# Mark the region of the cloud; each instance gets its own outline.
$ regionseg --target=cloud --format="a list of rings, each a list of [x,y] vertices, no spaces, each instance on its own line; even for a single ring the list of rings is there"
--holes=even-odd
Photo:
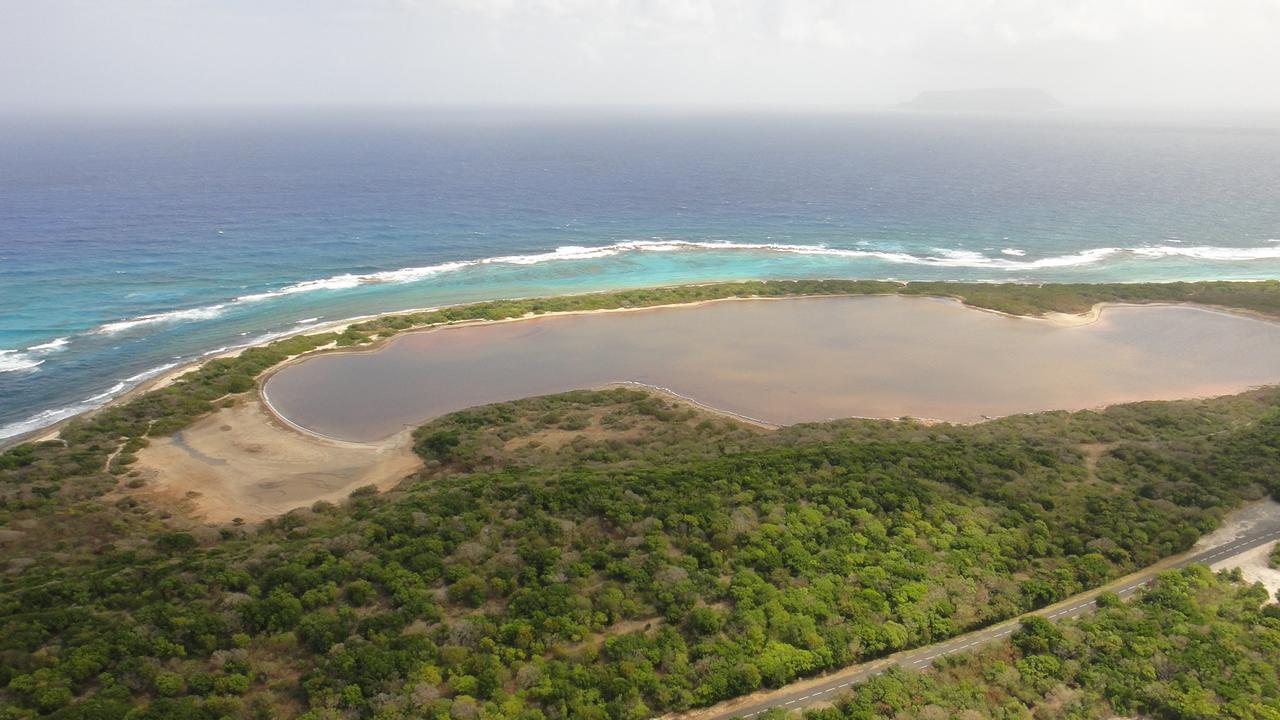
[[[1279,93],[1263,93],[1280,71],[1280,0],[893,0],[277,0],[268,4],[249,0],[117,0],[109,5],[78,0],[8,3],[0,20],[0,104],[70,103],[393,102],[588,104],[701,104],[845,107],[890,105],[924,90],[1027,84],[1058,94],[1070,105],[1183,104],[1205,107],[1280,102]]]

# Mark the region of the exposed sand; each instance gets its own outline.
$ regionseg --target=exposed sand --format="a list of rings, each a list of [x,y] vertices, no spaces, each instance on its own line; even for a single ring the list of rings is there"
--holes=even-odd
[[[62,428],[70,421],[89,416],[105,408],[125,403],[144,393],[167,386],[200,367],[210,360],[236,356],[255,345],[245,345],[189,361],[145,381],[103,405],[30,432],[0,440],[0,449],[28,441],[41,442],[58,439]],[[1101,318],[1105,310],[1112,308],[1166,306],[1197,307],[1237,316],[1275,322],[1277,318],[1263,313],[1236,308],[1186,303],[1132,303],[1103,302],[1094,304],[1088,311],[1078,314],[1048,311],[1039,316],[1017,315],[979,306],[963,305],[968,309],[1010,317],[1043,322],[1057,327],[1075,327],[1093,324]],[[770,300],[787,300],[802,297],[885,297],[893,294],[838,295],[738,296],[690,302],[679,302],[643,307],[625,307],[553,312],[496,320],[474,320],[449,323],[439,327],[452,327],[516,322],[565,316],[656,311],[675,308],[685,308],[717,303]],[[354,324],[384,317],[436,311],[451,305],[402,309],[352,317],[299,328],[279,335],[260,345],[297,335],[331,332],[341,333]],[[330,344],[291,359],[271,370],[275,371],[292,362],[336,349],[335,344]],[[354,350],[375,350],[385,345],[393,337],[380,339]],[[901,297],[926,297],[949,300],[964,305],[963,300],[958,295],[898,296]],[[702,405],[690,398],[663,387],[649,386],[658,391],[673,394],[687,401]],[[773,423],[728,412],[740,419],[773,427]],[[739,281],[759,281],[763,278],[744,278]],[[430,328],[421,326],[413,331],[422,331]],[[682,287],[678,284],[659,288]],[[511,300],[528,299],[518,297]]]
[[[1276,595],[1280,590],[1280,570],[1269,567],[1269,556],[1275,544],[1267,544],[1214,564],[1210,567],[1215,571],[1227,569],[1239,568],[1247,582],[1261,582],[1267,589],[1272,598],[1271,602],[1276,602]]]
[[[1265,526],[1280,521],[1280,502],[1267,498],[1251,502],[1227,514],[1219,527],[1212,532],[1202,536],[1193,547],[1193,552],[1229,543],[1242,536],[1260,525]],[[1223,559],[1223,563],[1228,563],[1239,556]]]
[[[171,438],[153,440],[134,467],[148,483],[142,488],[120,491],[182,505],[190,514],[215,523],[238,518],[253,522],[319,501],[341,501],[354,489],[371,484],[383,489],[393,486],[420,466],[420,460],[412,453],[407,430],[377,442],[355,443],[329,439],[293,429],[254,399],[217,412]],[[495,321],[466,321],[454,326],[478,326],[517,323],[534,327],[551,318],[565,315],[646,314],[694,306],[796,299],[791,297],[772,298],[731,298],[639,308],[623,308],[564,312]],[[184,365],[151,379],[109,404],[116,404],[171,383],[213,358],[235,356],[246,348],[236,348]],[[1110,309],[1132,305],[1101,303],[1082,315],[1049,313],[1037,322],[1061,327],[1094,324]],[[1266,552],[1258,550],[1245,572],[1276,590],[1280,585],[1280,573],[1266,567]],[[340,332],[350,325],[377,316],[364,316],[301,329],[297,333]],[[671,389],[641,382],[650,388],[713,411],[724,413]],[[55,439],[62,422],[32,435],[41,439]],[[334,350],[331,345],[276,367],[273,371],[299,360]],[[772,424],[729,411],[741,420],[768,426]],[[353,350],[358,353],[385,346],[389,341],[381,340],[368,347]],[[1228,310],[1228,315],[1260,317],[1253,313]],[[426,311],[430,307],[387,314]],[[982,312],[1004,313],[969,307]]]
[[[1261,523],[1273,523],[1280,515],[1280,503],[1270,499],[1253,502],[1228,516],[1221,527],[1200,539],[1195,547],[1199,549],[1230,542]],[[1268,557],[1275,544],[1267,544],[1224,559],[1211,565],[1213,571],[1240,568],[1247,582],[1262,582],[1273,598],[1280,589],[1280,570],[1269,567]]]
[[[1117,305],[1109,303],[1097,303],[1088,312],[1077,314],[1054,312],[1047,312],[1041,318],[1056,326],[1063,327],[1077,327],[1089,325],[1098,321],[1106,308]]]
[[[160,501],[179,504],[192,515],[210,522],[226,522],[239,518],[251,523],[320,501],[339,502],[359,487],[370,485],[387,490],[421,466],[421,460],[412,452],[410,434],[400,433],[378,443],[362,444],[340,442],[300,433],[277,422],[255,398],[218,411],[169,438],[158,439],[138,453],[139,460],[133,467],[147,483],[143,488],[121,492],[147,494]]]

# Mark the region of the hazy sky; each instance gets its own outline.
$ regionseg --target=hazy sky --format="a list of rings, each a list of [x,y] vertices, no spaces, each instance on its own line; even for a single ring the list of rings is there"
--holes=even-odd
[[[1280,108],[1280,0],[706,0],[0,0],[0,107],[335,103],[742,105],[787,108],[880,107],[908,99],[921,89],[1041,87],[1071,106]]]

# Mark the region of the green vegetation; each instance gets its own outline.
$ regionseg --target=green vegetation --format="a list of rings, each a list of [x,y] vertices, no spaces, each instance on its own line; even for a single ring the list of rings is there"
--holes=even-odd
[[[256,376],[289,357],[349,338],[333,333],[292,337],[245,351],[236,357],[209,361],[177,382],[64,425],[57,440],[17,445],[0,454],[0,523],[12,528],[17,522],[30,525],[5,546],[9,553],[51,548],[76,540],[82,550],[93,550],[100,536],[105,544],[116,532],[109,524],[118,521],[92,500],[111,490],[151,437],[160,437],[180,430],[214,409],[220,400],[254,389]]]
[[[877,281],[814,280],[806,281],[758,281],[641,289],[558,297],[474,303],[418,313],[390,315],[355,324],[343,332],[296,336],[245,351],[236,357],[211,360],[173,384],[66,424],[58,441],[19,444],[0,455],[0,511],[42,516],[39,531],[20,535],[31,548],[41,548],[73,534],[91,543],[98,533],[60,526],[72,504],[109,492],[150,438],[174,433],[215,408],[217,401],[252,389],[256,378],[287,358],[324,347],[361,345],[411,329],[444,323],[515,318],[533,314],[615,308],[631,308],[739,297],[776,297],[814,295],[900,294],[954,297],[977,307],[1028,315],[1050,312],[1083,312],[1098,302],[1196,302],[1280,316],[1280,281],[1145,284],[1055,284],[1037,285],[930,282],[900,283]],[[84,523],[85,508],[71,511],[72,524]]]
[[[295,337],[206,364],[178,382],[66,425],[59,440],[18,445],[0,456],[0,717],[121,718],[634,718],[715,701],[818,671],[938,639],[1040,606],[1188,547],[1228,506],[1277,491],[1280,480],[1280,391],[1266,390],[1210,401],[1134,404],[1099,412],[1039,414],[966,427],[849,420],[767,432],[631,390],[571,393],[468,410],[428,424],[414,438],[428,467],[390,494],[359,491],[342,507],[321,503],[256,527],[203,527],[151,507],[129,491],[143,482],[129,467],[151,437],[166,435],[253,389],[256,377],[291,356],[331,345],[359,344],[423,324],[601,307],[632,307],[742,295],[879,293],[944,294],[1011,312],[1076,311],[1102,300],[1201,302],[1280,313],[1280,283],[1083,286],[1003,286],[815,281],[712,285],[470,305],[361,323],[344,332]]]
[[[852,689],[852,695],[834,708],[805,713],[806,720],[866,720],[889,717],[906,719],[959,718],[1077,718],[1141,717],[1203,719],[1272,719],[1280,716],[1280,606],[1262,604],[1269,598],[1261,585],[1247,586],[1223,576],[1215,577],[1201,565],[1163,575],[1133,603],[1110,602],[1095,615],[1057,625],[1038,619],[1024,624],[1010,641],[937,662],[937,672],[924,673],[897,669]]]
[[[1209,401],[1135,404],[1098,412],[1041,414],[964,427],[850,420],[766,432],[629,389],[535,398],[457,413],[427,425],[415,437],[429,467],[391,494],[358,493],[345,507],[320,504],[254,528],[179,529],[130,499],[64,505],[63,536],[35,556],[13,556],[0,586],[0,676],[9,717],[327,717],[639,718],[781,684],[795,677],[939,639],[1038,607],[1188,547],[1229,505],[1274,490],[1280,470],[1280,392],[1271,390]],[[47,524],[20,521],[31,509],[7,502],[5,527],[48,536]],[[5,472],[15,486],[27,465]]]
[[[1036,316],[1047,312],[1082,313],[1101,302],[1151,303],[1190,302],[1245,310],[1280,317],[1280,281],[1104,284],[1001,284],[934,282],[903,283],[859,280],[801,280],[797,281],[758,281],[652,288],[566,296],[476,303],[429,311],[385,316],[353,326],[353,332],[371,334],[390,334],[415,327],[450,322],[504,319],[538,314],[620,308],[639,308],[666,304],[699,302],[734,297],[780,297],[804,295],[859,295],[892,294],[957,298],[971,306],[1013,314]]]

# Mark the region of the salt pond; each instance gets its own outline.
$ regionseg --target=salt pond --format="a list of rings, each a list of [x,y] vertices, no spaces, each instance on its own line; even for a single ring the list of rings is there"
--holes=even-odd
[[[1087,408],[1127,401],[1219,395],[1280,381],[1280,324],[1188,306],[1109,307],[1095,323],[1073,327],[973,310],[949,300],[899,297],[830,297],[733,301],[640,311],[568,315],[406,333],[376,350],[316,355],[280,369],[265,384],[264,393],[277,413],[298,426],[329,437],[370,442],[448,412],[482,404],[625,381],[666,388],[712,407],[781,425],[851,416],[929,418],[960,422],[1029,411]]]

